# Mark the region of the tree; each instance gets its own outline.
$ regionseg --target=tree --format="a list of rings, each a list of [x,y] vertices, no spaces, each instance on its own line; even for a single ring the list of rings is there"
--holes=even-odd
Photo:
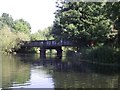
[[[31,27],[29,23],[28,22],[23,20],[24,19],[18,19],[20,20],[16,20],[15,23],[14,30],[17,32],[24,32],[22,33],[30,34],[31,30],[30,32]]]
[[[0,42],[1,40],[0,47],[0,51],[12,52],[13,51],[16,49],[20,48],[21,42],[22,41],[29,41],[30,40],[29,36],[25,34],[20,32],[18,33],[16,33],[12,32],[8,26],[4,26],[2,29],[1,31],[0,29]]]
[[[4,12],[0,18],[0,28],[1,30],[3,26],[4,27],[6,25],[10,27],[12,30],[14,26],[14,21],[12,17],[13,16],[8,15],[10,14],[5,13]]]
[[[65,40],[69,40],[76,44],[80,46],[87,46],[94,42],[97,43],[102,43],[106,42],[111,31],[111,29],[112,21],[106,17],[106,11],[104,10],[104,6],[105,7],[103,3],[94,3],[88,2],[90,3],[82,2],[71,2],[65,3],[67,2],[62,2],[62,6],[57,6],[59,9],[56,11],[55,16],[56,14],[55,19],[53,27],[52,32],[51,32],[54,37],[59,40],[61,39]]]
[[[32,34],[31,36],[31,40],[52,40],[53,38],[51,34],[50,34],[52,27],[48,27],[42,30],[38,30],[38,32]]]
[[[31,30],[30,24],[22,19],[14,21],[12,17],[13,16],[8,15],[10,14],[5,13],[4,12],[0,18],[0,42],[1,40],[0,47],[0,51],[7,52],[11,52],[16,50],[21,47],[19,46],[23,43],[20,42],[25,41],[29,41],[30,39],[29,35],[30,33],[30,28]]]
[[[107,15],[114,23],[114,29],[118,31],[118,33],[116,37],[118,40],[117,41],[120,46],[120,1],[118,2],[110,3],[106,3],[107,10],[106,11],[108,12]]]

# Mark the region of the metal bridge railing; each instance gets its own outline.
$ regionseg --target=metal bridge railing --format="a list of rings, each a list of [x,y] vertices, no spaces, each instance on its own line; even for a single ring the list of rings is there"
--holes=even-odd
[[[25,42],[24,46],[28,47],[26,46],[30,47],[34,47],[47,46],[70,46],[74,45],[70,42],[68,41],[64,41],[60,40],[62,41],[49,40],[38,40],[40,41],[35,41]]]

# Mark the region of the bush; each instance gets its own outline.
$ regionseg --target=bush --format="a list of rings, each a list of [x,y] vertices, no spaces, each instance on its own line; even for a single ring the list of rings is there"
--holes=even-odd
[[[95,61],[103,63],[113,63],[117,62],[115,56],[115,51],[112,47],[108,46],[98,46],[100,47],[96,47],[89,49],[84,49],[84,51],[82,51],[82,58],[89,60]]]
[[[120,50],[115,53],[115,58],[118,64],[119,62],[120,64]]]
[[[76,53],[75,52],[71,50],[67,50],[69,51],[66,51],[66,56],[72,56]]]

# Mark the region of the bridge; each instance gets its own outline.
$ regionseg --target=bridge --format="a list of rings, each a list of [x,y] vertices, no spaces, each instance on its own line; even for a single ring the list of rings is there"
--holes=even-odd
[[[59,57],[62,57],[62,46],[77,46],[69,41],[65,41],[59,40],[61,41],[49,40],[37,40],[35,41],[25,41],[23,46],[22,44],[22,47],[31,47],[29,48],[34,47],[40,47],[40,56],[45,58],[46,54],[46,49],[56,49],[57,53],[58,58]]]
[[[30,47],[52,47],[65,46],[73,46],[74,44],[68,41],[64,41],[60,40],[62,41],[49,40],[37,40],[35,41],[25,41],[24,43],[25,45],[23,46]]]

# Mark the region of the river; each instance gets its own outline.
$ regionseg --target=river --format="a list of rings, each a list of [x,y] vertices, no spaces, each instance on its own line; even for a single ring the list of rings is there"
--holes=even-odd
[[[1,76],[0,79],[2,82],[0,87],[3,89],[6,89],[11,88],[11,90],[13,89],[20,88],[29,88],[50,88],[54,90],[56,88],[119,88],[120,79],[119,81],[119,79],[120,75],[117,68],[119,67],[114,67],[106,69],[106,67],[99,68],[101,67],[97,65],[91,66],[93,65],[86,64],[81,62],[79,66],[77,66],[73,64],[65,57],[61,60],[53,58],[41,59],[40,58],[39,54],[23,54],[25,55],[19,54],[21,55],[1,55],[0,61],[2,70],[0,70],[0,72],[2,72],[0,76]]]

